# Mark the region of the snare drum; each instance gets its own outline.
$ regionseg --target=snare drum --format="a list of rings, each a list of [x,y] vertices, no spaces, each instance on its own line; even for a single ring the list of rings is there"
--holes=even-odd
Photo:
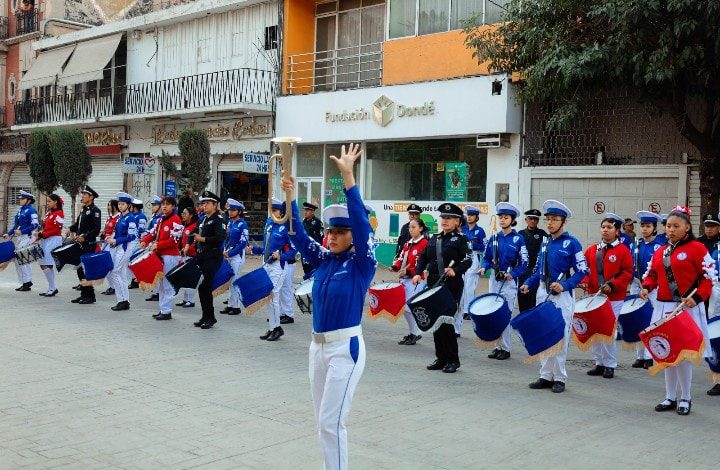
[[[476,343],[480,348],[491,347],[495,347],[499,342],[502,337],[503,332],[509,324],[511,319],[511,311],[506,301],[501,295],[490,293],[477,297],[469,303],[469,313],[472,319],[474,326],[474,331],[477,337]]]
[[[443,324],[453,324],[458,305],[456,300],[449,289],[443,285],[428,288],[411,297],[407,300],[407,304],[419,328],[423,332],[434,331]]]
[[[587,351],[595,344],[599,343],[610,344],[615,341],[616,317],[607,296],[600,294],[581,299],[576,302],[571,324],[573,332],[573,340],[577,347],[582,351]]]
[[[566,324],[561,311],[553,302],[546,301],[533,308],[523,311],[510,321],[511,327],[517,331],[530,357],[523,362],[529,363],[555,356],[563,350]]]
[[[11,241],[6,241],[4,242],[0,242],[0,271],[4,269],[12,262],[15,257],[15,244]]]
[[[102,283],[104,279],[113,269],[113,261],[110,252],[106,251],[103,251],[98,253],[88,253],[81,256],[81,263],[85,276],[85,277],[81,282],[82,285],[98,285]]]
[[[652,319],[653,311],[652,301],[646,300],[642,300],[636,295],[631,295],[626,298],[623,304],[618,320],[622,330],[622,340],[627,343],[633,346],[640,342],[639,333],[650,325]]]
[[[710,344],[712,355],[705,359],[709,366],[710,370],[710,380],[715,383],[720,383],[720,316],[716,316],[708,322],[708,339]]]
[[[312,290],[314,282],[314,279],[309,279],[304,281],[295,289],[294,294],[295,299],[299,308],[302,313],[307,314],[312,314]]]
[[[234,274],[232,267],[226,259],[223,260],[219,268],[216,272],[214,276],[211,288],[213,297],[215,297],[223,293],[229,289],[231,285],[230,282]]]
[[[397,282],[379,283],[373,286],[368,289],[369,307],[369,317],[375,319],[381,316],[385,317],[392,323],[396,322],[404,310],[406,301],[405,294],[405,289],[403,285]]]
[[[26,265],[41,259],[44,257],[44,252],[40,245],[36,244],[32,244],[22,248],[18,248],[15,252],[16,263],[19,265]]]
[[[237,288],[240,293],[242,303],[244,307],[244,312],[246,316],[250,316],[257,310],[270,302],[273,296],[273,284],[265,268],[263,266],[243,275],[236,279],[233,283],[233,288]]]
[[[65,265],[79,266],[81,262],[80,259],[84,252],[81,244],[74,241],[70,241],[51,251],[51,253],[55,261],[58,272],[60,272]]]
[[[175,288],[176,295],[180,288],[196,289],[200,281],[202,273],[194,258],[193,258],[179,264],[168,272],[165,276],[168,282]]]
[[[142,290],[146,291],[153,288],[160,279],[164,278],[162,259],[153,251],[146,250],[134,256],[127,266],[133,274],[139,285]]]
[[[680,313],[666,317],[652,324],[638,335],[654,360],[654,365],[647,370],[653,375],[665,368],[675,366],[683,360],[689,360],[696,364],[698,364],[703,355],[705,344],[703,334],[690,313],[685,310]]]

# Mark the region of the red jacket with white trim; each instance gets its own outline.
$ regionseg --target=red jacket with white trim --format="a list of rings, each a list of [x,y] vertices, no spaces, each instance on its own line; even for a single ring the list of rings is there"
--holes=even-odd
[[[62,209],[58,209],[56,210],[51,210],[46,213],[43,222],[43,226],[40,238],[45,239],[54,236],[60,236],[65,221],[64,218],[64,213]]]
[[[625,244],[618,240],[609,245],[603,243],[590,246],[586,251],[585,255],[590,272],[581,283],[587,283],[587,292],[594,294],[600,290],[599,277],[599,272],[597,264],[597,254],[598,246],[605,249],[602,268],[604,281],[610,286],[612,290],[607,296],[610,301],[619,301],[625,299],[628,285],[632,282],[634,270],[634,265],[632,254]]]
[[[173,213],[172,215],[162,217],[155,225],[152,231],[142,237],[141,242],[147,245],[153,242],[157,242],[156,253],[161,256],[179,256],[178,241],[181,238],[184,227],[178,215]]]
[[[416,266],[418,257],[426,247],[428,243],[427,237],[422,236],[417,242],[409,241],[405,243],[400,254],[393,263],[392,267],[394,271],[399,271],[402,267],[405,260],[406,277],[412,278],[416,273]],[[424,273],[422,273],[423,279],[424,277]]]
[[[670,249],[670,264],[680,295],[685,296],[696,286],[697,291],[693,298],[697,303],[703,302],[709,298],[712,292],[712,276],[715,271],[715,264],[704,245],[698,241],[685,239],[675,245],[669,244],[655,251],[642,286],[649,291],[658,288],[657,301],[673,302],[673,295],[671,291],[663,262],[666,251]]]

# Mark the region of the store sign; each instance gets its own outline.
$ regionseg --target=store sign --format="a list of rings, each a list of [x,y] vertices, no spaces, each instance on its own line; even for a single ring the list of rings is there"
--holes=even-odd
[[[177,186],[175,181],[173,180],[166,180],[164,184],[164,195],[172,197],[176,197],[177,193]]]
[[[372,103],[371,111],[363,107],[351,111],[333,112],[328,110],[325,114],[325,123],[338,123],[354,121],[372,120],[382,128],[388,125],[396,118],[408,118],[430,116],[435,115],[435,106],[434,101],[427,101],[420,105],[411,106],[397,103],[383,94]]]
[[[196,128],[205,130],[210,141],[235,141],[259,138],[267,138],[271,136],[272,128],[272,118],[253,118],[242,118],[238,120],[228,121],[219,121],[208,123],[190,123],[179,125],[161,125],[153,127],[153,140],[155,144],[170,144],[178,142],[181,133],[184,129],[191,128]]]
[[[0,151],[3,153],[11,153],[26,152],[29,148],[29,134],[21,134],[19,135],[8,135],[0,137]]]
[[[131,155],[123,157],[122,162],[122,168],[123,174],[155,174],[157,166],[157,161],[155,157],[140,155]]]
[[[247,173],[268,173],[268,164],[270,156],[268,154],[250,153],[245,153],[243,156],[243,171]]]
[[[464,162],[445,162],[445,188],[446,200],[455,202],[458,201],[463,201],[467,199],[467,170],[468,165]]]
[[[87,146],[98,146],[115,145],[123,143],[125,139],[125,128],[121,126],[116,127],[87,129],[83,130],[84,139]]]

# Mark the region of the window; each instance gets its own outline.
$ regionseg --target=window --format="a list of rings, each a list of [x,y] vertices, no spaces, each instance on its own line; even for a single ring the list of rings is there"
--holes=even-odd
[[[270,26],[265,28],[265,32],[264,49],[269,50],[278,49],[278,25],[273,25],[275,26]]]
[[[493,24],[501,21],[508,0],[389,0],[389,39],[443,32],[456,29],[462,29],[463,21],[477,14],[483,24]]]
[[[468,201],[482,202],[486,200],[487,150],[476,148],[474,139],[445,139],[439,140],[366,143],[366,160],[365,197],[369,200],[398,200],[441,201],[447,199],[446,188],[446,165],[452,162],[464,162],[466,166],[466,188]]]
[[[321,177],[323,174],[323,160],[324,146],[320,144],[318,145],[300,145],[297,147],[296,170],[298,177]]]

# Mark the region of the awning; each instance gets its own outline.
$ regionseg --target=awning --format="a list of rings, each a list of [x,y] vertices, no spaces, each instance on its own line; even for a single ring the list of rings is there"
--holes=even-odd
[[[24,153],[10,153],[8,154],[0,154],[0,163],[18,163],[22,162],[23,163],[27,161],[27,155]]]
[[[120,155],[125,145],[119,144],[113,144],[115,145],[95,146],[87,146],[87,149],[91,156],[116,155]]]
[[[74,45],[39,53],[35,61],[27,72],[20,80],[20,90],[30,89],[34,87],[45,86],[53,84],[57,75],[61,72],[63,66],[70,56],[75,48]]]
[[[78,84],[96,80],[101,80],[103,77],[103,70],[108,64],[114,55],[117,48],[122,37],[123,33],[119,33],[114,35],[100,38],[80,43],[76,45],[75,51],[67,65],[58,77],[58,84],[64,86]]]

